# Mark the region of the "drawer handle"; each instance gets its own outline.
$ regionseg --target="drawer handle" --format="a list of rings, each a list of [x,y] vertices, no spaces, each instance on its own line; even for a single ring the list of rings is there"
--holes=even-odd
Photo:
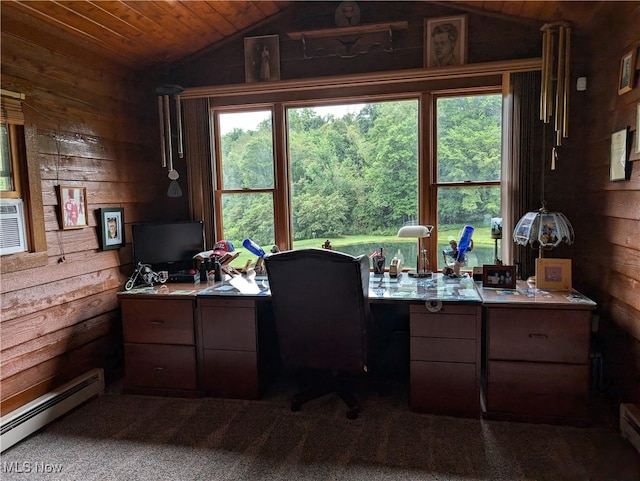
[[[155,325],[160,325],[164,324],[164,321],[158,320],[153,320],[155,321],[150,321],[150,324]]]
[[[166,368],[162,366],[156,366],[152,368],[154,371],[164,371]]]
[[[539,339],[544,340],[548,339],[548,336],[544,334],[530,333],[529,336],[530,338],[535,339]]]

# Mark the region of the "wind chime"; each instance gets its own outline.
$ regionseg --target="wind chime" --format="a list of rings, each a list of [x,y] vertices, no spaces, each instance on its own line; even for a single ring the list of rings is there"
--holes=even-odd
[[[162,167],[168,168],[168,177],[171,181],[167,192],[168,197],[182,197],[182,191],[177,181],[179,178],[179,173],[174,169],[171,124],[171,118],[170,97],[174,97],[175,103],[177,130],[177,138],[178,142],[177,151],[179,157],[183,159],[182,123],[181,116],[180,93],[184,90],[181,86],[175,85],[164,85],[155,89],[158,96],[158,103],[160,126],[161,151]]]
[[[542,70],[540,108],[540,119],[549,124],[553,116],[554,120],[554,128],[556,135],[555,145],[552,150],[551,170],[555,170],[557,155],[556,148],[562,144],[562,139],[568,137],[568,123],[570,68],[570,42],[571,28],[569,23],[565,21],[544,24],[540,29],[543,33],[542,50]]]

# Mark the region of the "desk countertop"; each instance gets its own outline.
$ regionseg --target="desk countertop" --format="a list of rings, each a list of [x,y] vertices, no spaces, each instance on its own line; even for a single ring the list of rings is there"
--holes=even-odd
[[[484,288],[469,277],[459,278],[450,278],[437,273],[431,278],[414,278],[405,273],[397,277],[391,277],[387,274],[377,275],[372,273],[370,277],[369,292],[369,300],[373,302],[398,301],[419,301],[438,300],[444,302],[481,302],[486,305],[503,306],[525,305],[544,307],[552,304],[556,307],[564,307],[572,309],[595,309],[596,303],[575,290],[567,291],[550,291],[531,288],[523,281],[518,281],[517,289],[513,290]],[[151,297],[181,297],[212,296],[258,298],[270,298],[270,293],[267,275],[259,276],[236,276],[214,284],[194,283],[155,285],[151,287],[142,287],[118,293],[122,296]]]
[[[575,290],[565,291],[552,291],[533,288],[528,286],[525,281],[518,281],[516,290],[510,290],[490,288],[484,288],[478,285],[478,289],[482,298],[483,303],[487,305],[497,305],[501,304],[514,307],[518,305],[524,305],[544,307],[549,304],[553,304],[554,308],[563,307],[574,309],[595,309],[596,303],[582,294]]]
[[[395,278],[389,277],[386,273],[382,275],[371,274],[369,288],[369,300],[395,300],[418,301],[433,300],[463,302],[481,302],[481,298],[474,286],[473,281],[469,278],[455,279],[444,277],[440,274],[434,274],[432,278],[419,278],[411,277],[405,273]],[[270,296],[267,276],[243,277],[237,276],[212,285],[199,291],[198,296],[266,296]]]

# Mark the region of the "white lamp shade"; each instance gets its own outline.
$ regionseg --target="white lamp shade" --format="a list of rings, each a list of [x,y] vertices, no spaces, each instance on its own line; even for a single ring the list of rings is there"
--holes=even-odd
[[[430,237],[431,232],[434,226],[428,225],[430,226],[415,225],[411,225],[409,226],[404,226],[400,228],[397,234],[397,237],[412,238],[423,238]]]

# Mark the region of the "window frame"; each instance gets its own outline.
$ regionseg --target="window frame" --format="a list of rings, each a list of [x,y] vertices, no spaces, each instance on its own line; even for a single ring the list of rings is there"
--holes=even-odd
[[[207,99],[209,120],[212,110],[230,108],[248,108],[267,105],[273,106],[273,122],[275,169],[275,189],[274,206],[288,206],[288,170],[286,166],[286,122],[284,105],[298,105],[309,102],[344,103],[363,101],[382,96],[420,96],[418,173],[420,185],[424,186],[418,193],[418,222],[427,223],[433,218],[435,202],[433,183],[434,179],[430,164],[433,146],[433,110],[431,97],[436,93],[446,91],[451,92],[489,88],[504,92],[508,89],[510,74],[541,70],[541,58],[532,58],[454,66],[435,69],[419,69],[305,79],[286,80],[261,84],[237,84],[187,88],[180,96],[185,99]],[[284,207],[276,207],[274,212],[275,242],[283,250],[293,245],[287,219],[289,214]],[[209,134],[212,156],[217,157],[216,126],[212,125]],[[434,235],[429,241],[429,260],[433,265],[436,258]],[[509,119],[503,115],[503,144],[508,140]],[[215,227],[214,231],[217,236],[222,234],[215,218],[204,220]],[[194,200],[190,199],[191,204],[202,204],[206,198]],[[219,209],[219,202],[215,201],[214,209]],[[503,156],[503,164],[511,159]],[[207,244],[212,243],[214,239],[207,239]],[[195,145],[193,150],[200,151]]]
[[[45,266],[48,261],[40,169],[38,158],[37,127],[30,115],[24,113],[23,108],[24,94],[10,92],[3,89],[1,98],[2,106],[1,121],[11,125],[18,125],[15,131],[18,136],[22,135],[24,139],[18,138],[12,148],[17,148],[18,158],[12,158],[12,168],[17,168],[14,172],[15,191],[5,191],[8,198],[22,198],[24,207],[25,227],[27,237],[28,251],[4,255],[0,264],[0,273],[4,274],[21,270]]]
[[[438,232],[437,218],[438,206],[438,190],[444,188],[499,187],[501,192],[501,210],[504,217],[504,204],[505,200],[503,195],[504,179],[504,167],[501,167],[500,180],[495,181],[466,181],[442,182],[438,181],[437,130],[437,99],[446,98],[479,95],[503,95],[504,89],[503,85],[487,86],[477,88],[444,90],[430,93],[429,98],[430,113],[429,117],[430,123],[429,129],[431,141],[431,147],[429,163],[430,179],[428,187],[430,203],[429,218],[433,220],[432,242],[430,253],[430,260],[433,266],[437,266],[441,256],[431,254],[439,254],[437,246]],[[504,97],[502,100],[501,153],[504,154],[506,120],[504,114]],[[501,156],[501,164],[507,161],[502,154]]]

